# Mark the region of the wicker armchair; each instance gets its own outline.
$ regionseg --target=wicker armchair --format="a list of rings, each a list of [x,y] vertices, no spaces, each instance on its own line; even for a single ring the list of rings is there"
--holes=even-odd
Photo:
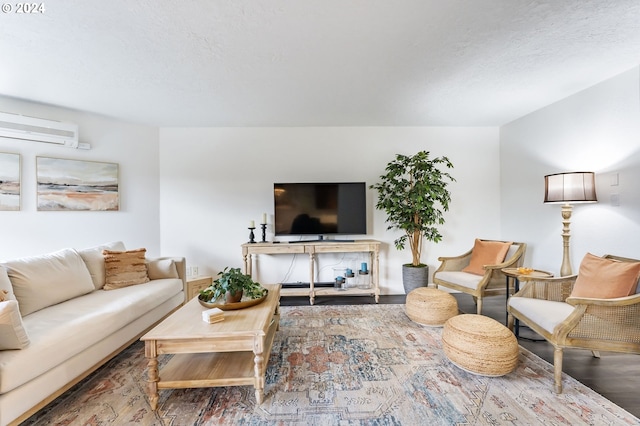
[[[640,354],[640,294],[610,299],[599,299],[570,297],[577,275],[555,278],[536,278],[523,276],[518,278],[523,286],[519,292],[509,298],[507,307],[509,328],[513,331],[514,319],[518,319],[543,337],[554,346],[554,390],[558,393],[562,393],[562,365],[564,348],[577,348],[591,350],[595,357],[599,357],[599,350],[606,351]],[[637,262],[638,260],[607,255],[603,258]]]
[[[481,314],[483,297],[506,293],[506,277],[502,272],[502,268],[511,268],[521,266],[524,259],[526,244],[519,242],[512,242],[503,262],[495,265],[484,265],[485,275],[476,275],[461,271],[469,265],[473,248],[460,256],[450,257],[439,257],[438,260],[442,262],[439,267],[434,273],[433,280],[435,287],[441,286],[472,295],[476,304],[477,314]]]

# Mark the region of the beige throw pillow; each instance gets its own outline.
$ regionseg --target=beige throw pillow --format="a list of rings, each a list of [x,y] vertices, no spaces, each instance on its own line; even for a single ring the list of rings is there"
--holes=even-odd
[[[156,259],[148,262],[148,275],[150,280],[160,279],[175,278],[179,278],[176,266],[174,260],[170,259]]]
[[[5,350],[22,349],[29,345],[30,341],[25,329],[24,330],[22,319],[18,306],[18,302],[14,300],[8,300],[6,301],[0,302],[0,350]]]
[[[105,244],[80,250],[78,252],[84,261],[90,273],[95,289],[101,289],[105,284],[105,262],[103,254],[103,250],[122,251],[126,250],[124,243],[119,241]]]
[[[95,290],[90,274],[84,262],[78,253],[73,249],[64,249],[53,253],[30,257],[26,257],[5,262],[2,264],[7,270],[20,311],[23,316],[47,307],[91,292]]]
[[[478,275],[485,275],[484,265],[495,265],[503,262],[512,242],[484,241],[476,238],[472,252],[469,266],[462,269],[462,271]]]
[[[103,250],[105,262],[105,270],[106,276],[104,290],[109,290],[116,289],[138,284],[149,282],[147,267],[145,260],[146,248],[135,249],[137,250],[121,251]]]

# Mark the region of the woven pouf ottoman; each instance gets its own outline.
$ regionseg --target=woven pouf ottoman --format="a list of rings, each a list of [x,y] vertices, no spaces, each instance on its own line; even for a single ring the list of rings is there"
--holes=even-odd
[[[406,298],[406,313],[409,318],[417,323],[429,326],[437,326],[442,327],[448,319],[458,314],[458,309],[457,300],[449,293],[433,288],[421,287],[411,291]]]
[[[513,333],[505,326],[493,319],[485,316],[473,314],[463,314],[450,319],[445,323],[442,334],[443,351],[451,362],[463,370],[476,374],[486,376],[501,376],[509,373],[514,370],[518,362],[519,349],[517,340]]]

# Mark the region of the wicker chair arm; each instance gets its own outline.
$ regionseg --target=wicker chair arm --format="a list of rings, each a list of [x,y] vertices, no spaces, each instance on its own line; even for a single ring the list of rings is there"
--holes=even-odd
[[[570,276],[550,278],[532,277],[522,276],[518,278],[521,284],[520,290],[511,297],[525,297],[546,300],[564,302],[570,295],[577,275]]]
[[[634,294],[634,295],[623,297],[607,299],[588,298],[580,297],[570,297],[566,299],[566,303],[568,303],[574,306],[583,305],[590,305],[612,307],[627,306],[629,305],[640,304],[640,294]]]
[[[439,271],[459,271],[465,267],[468,266],[470,261],[472,250],[468,250],[467,252],[461,255],[457,256],[442,256],[437,258],[441,263],[436,272]]]

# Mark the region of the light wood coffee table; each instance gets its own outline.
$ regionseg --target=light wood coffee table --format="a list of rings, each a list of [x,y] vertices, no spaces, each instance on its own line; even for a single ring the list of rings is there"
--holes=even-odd
[[[264,285],[270,291],[265,300],[257,305],[242,309],[224,311],[224,321],[212,324],[203,321],[201,313],[206,309],[194,298],[164,320],[141,338],[145,343],[145,355],[148,359],[148,391],[151,408],[156,411],[159,398],[158,389],[212,387],[254,385],[256,400],[261,405],[264,396],[265,374],[273,341],[279,322],[279,310],[280,284]],[[176,354],[159,372],[157,356],[164,354]]]

